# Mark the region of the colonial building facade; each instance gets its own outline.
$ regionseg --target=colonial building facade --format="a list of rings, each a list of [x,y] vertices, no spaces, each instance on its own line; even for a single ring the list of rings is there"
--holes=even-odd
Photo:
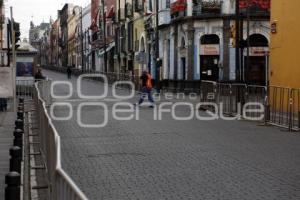
[[[91,32],[90,28],[91,24],[91,3],[84,8],[80,11],[80,15],[77,19],[77,24],[75,32],[76,44],[76,60],[77,60],[76,64],[76,68],[85,71],[90,71],[91,69],[91,59],[90,55],[91,49],[90,40]]]
[[[91,5],[74,13],[72,4],[66,4],[60,12],[59,19],[60,26],[59,39],[62,66],[74,65],[83,71],[123,74],[137,77],[145,70],[150,71],[155,80],[164,82],[173,81],[189,82],[202,80],[219,81],[239,81],[262,85],[266,84],[269,61],[268,57],[270,37],[270,0],[240,0],[239,15],[236,14],[235,0],[168,0],[164,1],[150,0],[91,0]],[[239,21],[238,25],[243,28],[238,31],[240,39],[236,44],[236,20],[238,16]]]
[[[233,34],[232,30],[235,25],[235,1],[190,1],[178,0],[171,2],[170,8],[171,20],[169,24],[160,25],[160,45],[162,49],[160,56],[163,60],[163,71],[162,75],[163,79],[196,80],[228,81],[236,79],[235,50]],[[243,25],[243,40],[247,41],[249,36],[249,41],[250,45],[248,55],[247,48],[241,49],[241,62],[244,67],[242,75],[245,81],[261,83],[265,83],[265,78],[268,55],[269,34],[270,30],[269,23],[269,7],[263,9],[258,5],[254,5],[250,11],[250,20],[246,23],[245,18]],[[163,5],[162,10],[168,9],[168,5]],[[246,66],[247,58],[247,54],[249,57],[248,66]]]

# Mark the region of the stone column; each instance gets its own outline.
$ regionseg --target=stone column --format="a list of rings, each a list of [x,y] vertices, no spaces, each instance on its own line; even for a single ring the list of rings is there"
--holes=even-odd
[[[177,80],[178,78],[178,25],[176,24],[174,28],[174,80]]]
[[[194,42],[195,32],[194,26],[192,21],[191,23],[188,24],[188,28],[187,33],[188,31],[188,36],[187,59],[187,80],[193,80],[194,78],[194,50],[195,46]]]
[[[229,46],[231,34],[230,31],[230,20],[226,19],[224,19],[223,22],[223,79],[224,81],[228,81],[230,78],[230,48]]]

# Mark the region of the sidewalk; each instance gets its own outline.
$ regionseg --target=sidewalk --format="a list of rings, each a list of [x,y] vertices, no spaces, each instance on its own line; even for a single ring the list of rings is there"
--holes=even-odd
[[[13,132],[14,128],[15,114],[12,112],[0,112],[0,199],[4,199],[5,180],[5,176],[9,171],[9,148],[12,146],[13,142]]]

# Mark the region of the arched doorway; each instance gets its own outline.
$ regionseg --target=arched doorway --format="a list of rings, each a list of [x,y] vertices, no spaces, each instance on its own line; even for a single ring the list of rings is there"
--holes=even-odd
[[[247,58],[248,53],[247,52],[247,48],[244,52],[244,56],[245,76],[245,81],[250,84],[255,84],[264,85],[266,84],[266,80],[268,60],[269,43],[266,37],[261,34],[253,34],[249,36],[249,61]]]
[[[208,35],[203,35],[200,40],[200,66],[201,80],[205,80],[218,81],[219,79],[219,69],[220,49],[220,38],[215,34],[212,34]]]

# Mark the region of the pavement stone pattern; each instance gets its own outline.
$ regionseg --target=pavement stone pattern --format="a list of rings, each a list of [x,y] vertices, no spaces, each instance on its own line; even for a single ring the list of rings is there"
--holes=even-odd
[[[9,150],[13,143],[13,134],[14,126],[15,116],[13,112],[0,112],[0,199],[4,199],[5,197],[5,176],[9,171],[9,161],[10,157],[9,154]]]
[[[79,127],[76,121],[76,116],[71,120],[62,122],[54,121],[55,125],[62,140],[62,166],[90,199],[110,199],[114,200],[135,199],[153,199],[157,200],[170,199],[189,199],[236,200],[247,199],[271,200],[300,199],[300,134],[285,132],[275,127],[261,126],[254,122],[242,121],[224,121],[220,120],[208,121],[200,121],[196,119],[187,121],[175,121],[167,113],[162,121],[153,120],[153,110],[143,106],[140,110],[140,120],[122,121],[113,120],[110,115],[108,126],[101,128],[88,129]],[[99,108],[85,108],[83,118],[86,122],[93,122],[103,119],[103,111]],[[83,81],[83,92],[91,94],[95,91],[100,91],[104,87],[100,82]],[[47,76],[56,80],[66,80],[66,75],[49,71],[43,71]],[[74,92],[71,102],[75,113],[81,101]],[[64,116],[67,112],[66,108],[55,109],[55,115]],[[66,94],[66,88],[58,86],[57,91],[62,94]],[[180,108],[177,112],[181,115],[186,115],[186,109]],[[107,104],[110,110],[114,103],[108,100]],[[136,96],[131,102],[136,102],[139,96]],[[71,81],[75,85],[75,78]]]

